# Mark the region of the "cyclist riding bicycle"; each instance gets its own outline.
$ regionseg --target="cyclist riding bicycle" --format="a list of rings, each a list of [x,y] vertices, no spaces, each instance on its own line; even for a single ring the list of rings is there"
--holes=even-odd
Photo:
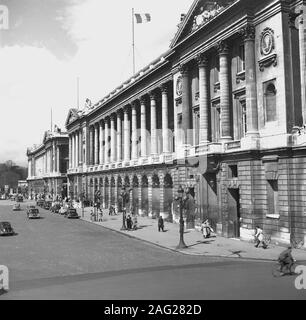
[[[284,269],[287,270],[287,273],[292,273],[292,271],[291,269],[295,261],[292,256],[292,248],[290,245],[286,250],[281,253],[278,259],[279,262],[281,266],[280,271],[280,273],[284,275],[285,274],[283,271]]]

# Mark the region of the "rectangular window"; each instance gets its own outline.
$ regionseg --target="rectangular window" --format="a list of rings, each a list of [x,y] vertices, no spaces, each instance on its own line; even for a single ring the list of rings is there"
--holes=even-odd
[[[220,79],[219,80],[220,66],[220,59],[218,55],[215,56],[215,61],[214,76],[214,83],[216,83],[214,84],[219,83]]]
[[[238,68],[237,72],[240,73],[244,71],[245,71],[245,48],[244,44],[243,44],[239,46],[239,50],[238,63]]]
[[[278,185],[278,181],[276,180],[271,180],[267,181],[267,186],[268,208],[268,212],[267,216],[275,217],[279,217],[279,198]]]
[[[212,138],[213,142],[219,142],[219,141],[221,137],[221,113],[220,102],[216,103],[213,103],[212,108]]]
[[[231,179],[238,178],[238,165],[229,165],[228,170],[229,168],[228,173],[228,178]]]
[[[276,93],[277,93],[275,85],[275,80],[274,80],[264,83],[263,87],[264,93],[264,97],[265,117],[265,122],[273,122],[277,120],[276,98]]]
[[[245,92],[243,93],[235,96],[235,103],[233,117],[234,138],[236,140],[240,140],[246,136],[247,130],[247,120],[246,103],[246,99]]]
[[[194,145],[197,146],[199,145],[199,140],[200,122],[200,113],[199,108],[195,109],[194,108],[193,115],[193,129],[194,127],[193,134],[194,135],[193,137]]]

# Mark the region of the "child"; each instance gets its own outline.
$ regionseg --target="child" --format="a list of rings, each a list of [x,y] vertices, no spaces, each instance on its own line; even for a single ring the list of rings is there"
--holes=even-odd
[[[164,220],[161,215],[160,217],[159,215],[158,224],[158,231],[161,232],[161,231],[164,232]]]

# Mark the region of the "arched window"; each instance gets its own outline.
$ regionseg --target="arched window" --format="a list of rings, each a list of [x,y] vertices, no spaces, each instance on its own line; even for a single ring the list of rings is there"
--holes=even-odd
[[[265,104],[265,121],[268,122],[272,122],[277,120],[276,98],[276,90],[275,86],[274,81],[273,82],[269,82],[265,84],[265,90],[264,94]]]

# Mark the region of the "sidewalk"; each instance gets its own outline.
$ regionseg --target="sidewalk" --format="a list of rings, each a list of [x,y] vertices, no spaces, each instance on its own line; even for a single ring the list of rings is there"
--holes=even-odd
[[[262,260],[277,260],[278,256],[285,249],[283,247],[270,244],[268,249],[255,248],[253,243],[245,242],[239,240],[219,237],[208,239],[204,239],[200,231],[194,230],[187,230],[184,235],[185,242],[188,248],[180,250],[176,249],[179,242],[179,224],[165,223],[165,232],[158,233],[157,221],[146,217],[138,217],[138,223],[139,229],[135,231],[121,231],[122,223],[122,215],[114,216],[103,215],[103,222],[91,222],[90,215],[91,208],[86,208],[82,220],[99,225],[107,229],[124,234],[127,236],[159,246],[166,249],[190,255],[198,255],[219,257],[238,258]],[[293,254],[294,258],[299,261],[306,261],[306,251],[294,249]],[[81,209],[78,209],[79,216],[82,216]]]

